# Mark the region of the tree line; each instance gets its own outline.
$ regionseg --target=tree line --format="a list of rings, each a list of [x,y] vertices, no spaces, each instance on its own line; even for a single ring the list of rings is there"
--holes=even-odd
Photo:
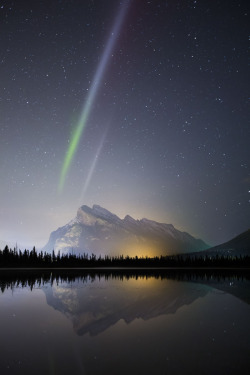
[[[110,256],[98,257],[94,254],[89,255],[85,253],[77,255],[73,253],[61,254],[60,250],[56,255],[54,249],[51,254],[43,251],[37,252],[34,246],[31,251],[26,249],[22,251],[16,248],[12,249],[7,246],[2,250],[0,250],[0,268],[12,267],[17,268],[73,268],[77,267],[81,268],[118,267],[134,267],[138,268],[145,267],[149,267],[156,268],[161,267],[180,268],[184,267],[193,268],[208,267],[212,268],[216,267],[239,268],[250,268],[250,256],[221,256],[217,255],[213,257],[199,255],[199,256],[191,255],[193,256],[186,255],[145,257],[140,257],[136,256],[132,257],[120,255],[121,256]]]

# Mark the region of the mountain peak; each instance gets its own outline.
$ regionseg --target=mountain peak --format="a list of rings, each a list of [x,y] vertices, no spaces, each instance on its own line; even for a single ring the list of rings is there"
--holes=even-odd
[[[136,221],[134,218],[129,215],[127,215],[124,217],[124,221],[132,223],[135,223]]]
[[[53,250],[65,253],[72,251],[73,248],[75,252],[101,255],[127,255],[132,256],[136,255],[141,256],[169,255],[176,254],[181,252],[198,251],[208,247],[204,242],[198,240],[186,233],[178,231],[172,224],[166,224],[147,219],[136,220],[127,214],[124,219],[122,219],[99,205],[94,204],[92,208],[84,205],[78,209],[76,218],[64,226],[51,233],[49,241],[43,250],[49,252]]]

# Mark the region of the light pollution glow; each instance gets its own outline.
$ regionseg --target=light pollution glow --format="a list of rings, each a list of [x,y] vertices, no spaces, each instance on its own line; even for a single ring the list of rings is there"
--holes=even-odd
[[[85,103],[79,120],[77,125],[72,135],[64,160],[60,175],[59,185],[58,188],[59,192],[62,192],[64,187],[66,176],[78,147],[81,137],[86,126],[89,115],[94,102],[104,74],[106,68],[114,47],[126,14],[128,7],[129,0],[123,1],[123,3],[116,18],[113,28],[106,47],[104,51],[99,64],[96,72]]]

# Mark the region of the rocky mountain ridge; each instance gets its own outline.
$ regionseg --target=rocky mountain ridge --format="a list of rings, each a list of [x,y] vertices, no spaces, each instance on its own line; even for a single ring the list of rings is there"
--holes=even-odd
[[[69,252],[95,254],[96,256],[115,255],[143,256],[168,255],[202,250],[209,247],[202,240],[194,238],[188,233],[179,231],[171,224],[161,223],[144,218],[138,221],[127,214],[123,220],[100,205],[95,205],[91,208],[85,205],[78,209],[76,217],[64,226],[51,233],[48,243],[42,250],[49,252],[53,250],[56,252],[69,253]]]

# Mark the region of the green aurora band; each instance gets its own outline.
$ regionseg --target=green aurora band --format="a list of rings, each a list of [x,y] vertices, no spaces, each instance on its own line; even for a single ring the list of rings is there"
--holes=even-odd
[[[107,65],[113,49],[124,19],[128,9],[128,5],[130,0],[125,0],[120,8],[119,13],[116,19],[110,36],[100,61],[91,86],[84,106],[80,118],[76,127],[72,135],[64,160],[61,170],[59,184],[58,188],[59,192],[62,192],[65,184],[66,177],[78,147],[81,137],[86,126],[89,115],[95,99]]]
[[[80,141],[81,136],[86,125],[86,124],[91,107],[91,102],[90,104],[88,100],[86,105],[85,105],[83,113],[73,134],[71,138],[67,152],[65,156],[63,165],[61,171],[59,185],[59,192],[62,192],[67,174],[68,171],[73,159]]]

